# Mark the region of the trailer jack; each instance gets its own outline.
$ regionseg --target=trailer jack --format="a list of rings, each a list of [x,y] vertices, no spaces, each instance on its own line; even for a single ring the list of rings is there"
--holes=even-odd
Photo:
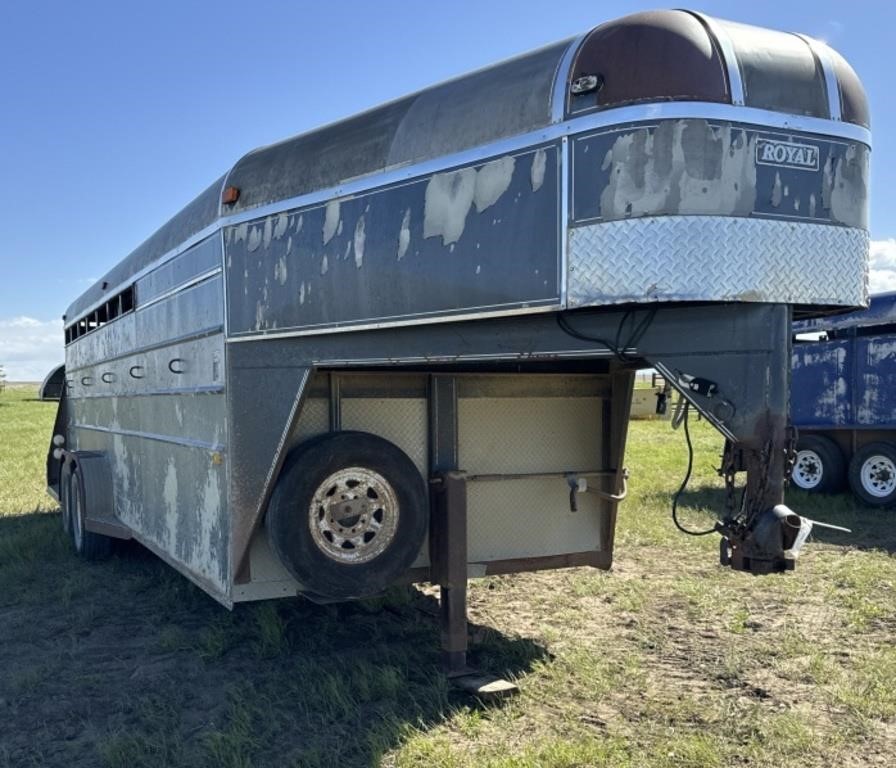
[[[804,518],[780,503],[757,516],[750,525],[744,526],[735,522],[721,522],[717,528],[722,536],[720,543],[720,563],[733,569],[758,574],[776,573],[792,570],[802,547],[812,529],[813,521]]]

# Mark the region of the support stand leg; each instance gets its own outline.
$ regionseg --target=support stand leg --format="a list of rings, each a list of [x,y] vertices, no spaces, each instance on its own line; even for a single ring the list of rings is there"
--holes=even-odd
[[[467,666],[468,632],[466,611],[467,595],[467,484],[465,472],[450,471],[442,475],[437,494],[430,534],[431,563],[433,578],[440,586],[440,619],[443,669],[454,685],[468,692],[484,698],[493,698],[517,691],[517,686],[507,681],[480,673]]]

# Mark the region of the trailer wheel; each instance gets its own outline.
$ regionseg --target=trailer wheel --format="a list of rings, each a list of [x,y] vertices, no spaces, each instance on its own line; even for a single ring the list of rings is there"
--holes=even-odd
[[[268,508],[266,524],[271,547],[292,575],[311,592],[330,599],[357,598],[380,593],[410,566],[422,546],[428,523],[428,503],[425,485],[415,465],[401,449],[381,437],[361,432],[336,432],[318,438],[296,448],[289,454],[279,477]]]
[[[874,442],[866,445],[857,450],[850,463],[849,476],[850,485],[855,495],[865,503],[871,506],[884,507],[896,503],[896,446],[886,442]]]
[[[84,525],[85,509],[85,496],[83,478],[80,468],[76,466],[71,473],[68,496],[70,513],[71,537],[77,554],[85,560],[92,561],[105,559],[111,554],[113,545],[113,538],[86,530]]]
[[[811,493],[836,493],[842,489],[846,473],[846,463],[840,448],[829,438],[817,435],[807,435],[800,438],[797,445],[796,455],[791,475],[794,486]]]

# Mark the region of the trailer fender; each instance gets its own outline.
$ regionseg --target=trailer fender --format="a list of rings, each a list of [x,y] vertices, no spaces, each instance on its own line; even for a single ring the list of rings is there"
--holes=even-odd
[[[112,553],[113,538],[92,530],[91,519],[113,519],[114,500],[111,470],[107,459],[102,453],[86,452],[71,453],[71,460],[67,462],[70,475],[68,484],[67,503],[71,535],[75,550],[79,556],[86,560],[102,560]]]
[[[428,524],[428,502],[424,480],[410,458],[399,448],[383,438],[363,432],[344,431],[327,434],[300,445],[288,455],[273,492],[265,520],[271,548],[305,590],[330,599],[353,599],[380,593],[408,569],[422,547]]]

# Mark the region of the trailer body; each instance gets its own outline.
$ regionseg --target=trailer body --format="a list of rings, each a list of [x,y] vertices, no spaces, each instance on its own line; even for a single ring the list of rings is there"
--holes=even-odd
[[[793,351],[792,419],[802,435],[793,476],[796,485],[809,491],[832,492],[843,489],[848,483],[859,500],[874,506],[889,506],[896,503],[896,292],[873,295],[868,309],[838,316],[796,322],[794,329],[798,339]]]
[[[67,386],[48,459],[48,479],[81,546],[101,535],[133,536],[228,607],[240,601],[301,594],[324,600],[369,594],[392,580],[456,581],[459,557],[470,576],[575,565],[611,566],[616,514],[625,479],[624,452],[633,377],[637,367],[656,366],[702,414],[750,455],[749,499],[758,514],[781,501],[792,318],[863,305],[867,299],[869,122],[864,93],[849,65],[827,46],[805,38],[674,11],[639,14],[599,26],[586,34],[414,94],[339,123],[251,152],[74,302],[65,314]],[[780,565],[749,543],[751,524],[730,531],[743,567],[759,570]],[[408,536],[414,548],[390,562],[390,551]],[[405,528],[420,505],[427,520]]]

